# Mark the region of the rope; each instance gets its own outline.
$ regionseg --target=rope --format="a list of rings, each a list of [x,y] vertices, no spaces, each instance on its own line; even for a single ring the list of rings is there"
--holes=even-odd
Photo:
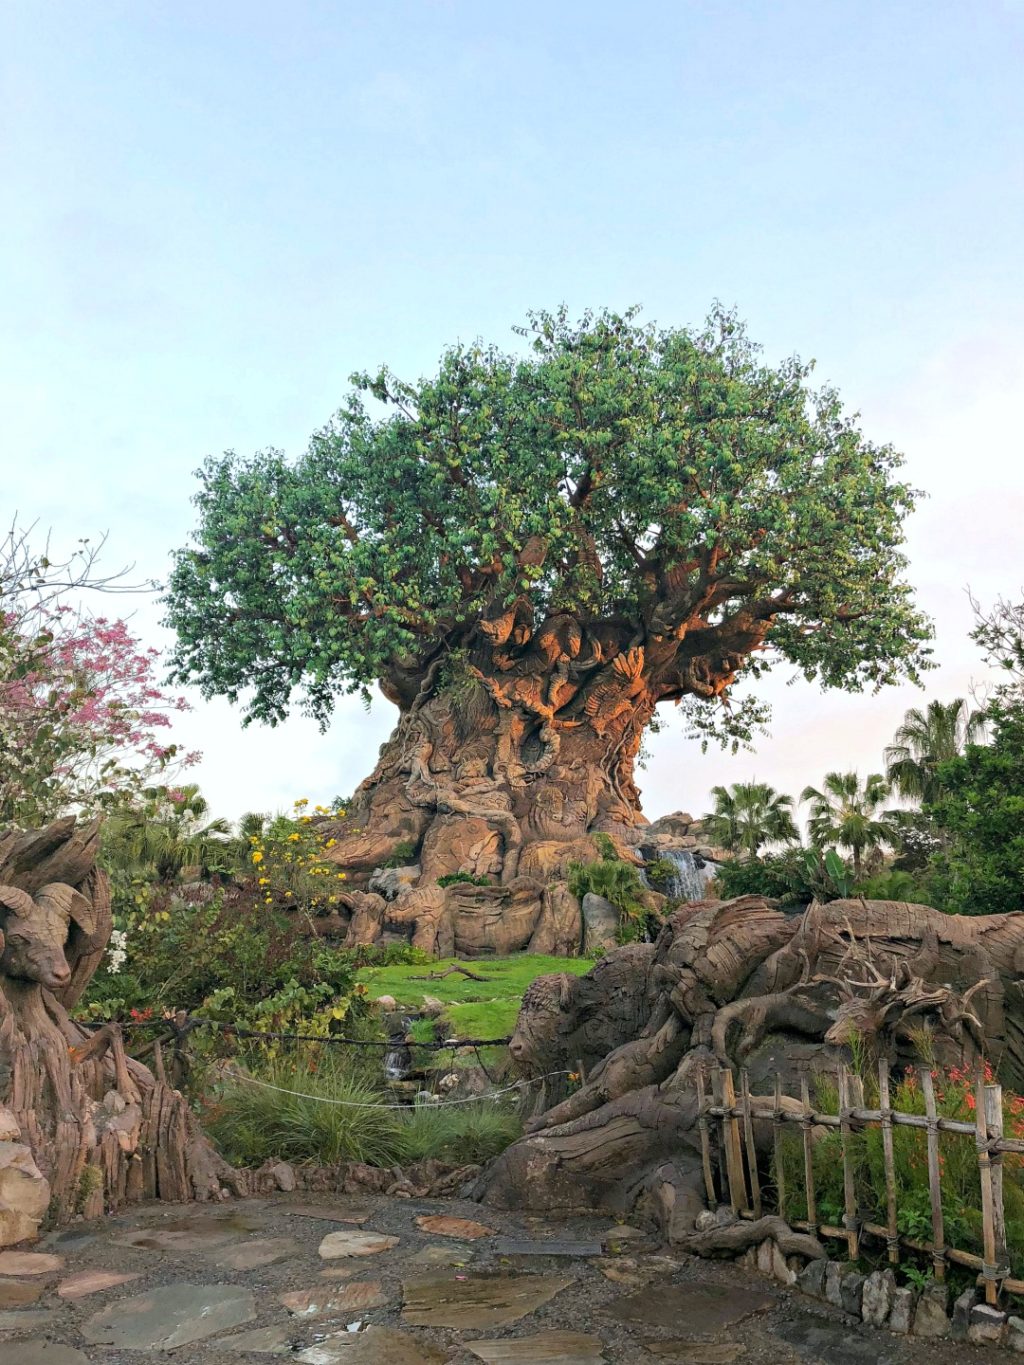
[[[201,1026],[214,1028],[225,1034],[244,1038],[312,1042],[327,1045],[342,1045],[389,1050],[406,1047],[429,1051],[439,1051],[505,1045],[511,1041],[511,1035],[489,1039],[450,1039],[438,1042],[421,1042],[404,1038],[383,1041],[377,1040],[354,1039],[338,1035],[309,1035],[285,1032],[257,1031],[196,1016],[188,1016],[186,1024],[178,1027],[173,1018],[163,1018],[141,1021],[76,1021],[82,1027],[96,1030],[113,1024],[123,1030],[162,1027],[171,1029],[173,1036]]]
[[[228,1070],[222,1074],[232,1079],[298,1098],[337,1107],[380,1110],[400,1110],[408,1114],[415,1106],[400,1104],[374,1102],[370,1103],[340,1100],[297,1091],[270,1083],[242,1073]],[[544,1076],[518,1081],[504,1088],[481,1095],[446,1101],[436,1101],[422,1107],[432,1110],[469,1104],[478,1104],[484,1101],[491,1100],[554,1076],[570,1075],[568,1071],[555,1071]]]

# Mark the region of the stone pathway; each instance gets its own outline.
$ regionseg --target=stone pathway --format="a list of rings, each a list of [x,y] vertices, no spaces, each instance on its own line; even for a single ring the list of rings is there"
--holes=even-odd
[[[600,1218],[549,1220],[500,1213],[457,1202],[327,1197],[321,1203],[307,1195],[187,1208],[152,1205],[53,1234],[35,1251],[0,1252],[0,1365],[153,1365],[162,1357],[177,1365],[270,1365],[282,1359],[305,1365],[687,1365],[948,1365],[964,1361],[1008,1362],[1020,1358],[959,1343],[916,1341],[869,1330],[830,1307],[729,1265],[664,1253],[651,1238]]]

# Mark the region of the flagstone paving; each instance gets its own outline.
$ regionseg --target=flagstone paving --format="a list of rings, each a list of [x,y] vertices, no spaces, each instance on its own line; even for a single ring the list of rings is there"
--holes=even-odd
[[[461,1201],[327,1196],[303,1194],[191,1207],[151,1205],[49,1234],[34,1250],[0,1252],[0,1365],[273,1365],[276,1359],[306,1365],[670,1365],[957,1365],[968,1357],[986,1365],[1007,1365],[1018,1357],[952,1343],[899,1338],[854,1324],[837,1311],[727,1264],[672,1254],[649,1231],[617,1227],[608,1217],[543,1218],[493,1211]],[[474,1238],[466,1223],[486,1228]]]

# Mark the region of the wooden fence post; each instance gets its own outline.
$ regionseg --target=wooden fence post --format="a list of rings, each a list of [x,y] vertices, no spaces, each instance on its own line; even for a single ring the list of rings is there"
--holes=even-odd
[[[730,1204],[737,1215],[749,1207],[744,1171],[739,1122],[735,1114],[736,1098],[733,1076],[730,1068],[722,1068],[720,1075],[724,1107],[729,1112],[726,1121],[726,1161],[730,1191]]]
[[[696,1080],[698,1099],[698,1126],[700,1135],[703,1173],[709,1208],[714,1206],[718,1203],[714,1182],[710,1151],[709,1126],[707,1112],[707,1098],[704,1071],[702,1066],[697,1069]]]
[[[887,1208],[886,1239],[889,1263],[894,1265],[900,1263],[899,1242],[892,1111],[891,1105],[889,1065],[885,1058],[880,1058],[878,1064],[879,1102],[886,1187],[886,1204]]]
[[[850,1115],[852,1104],[852,1094],[851,1077],[845,1065],[841,1065],[838,1074],[840,1128],[842,1143],[843,1177],[844,1185],[844,1225],[847,1233],[848,1253],[851,1260],[857,1260],[859,1256],[859,1224],[852,1139],[853,1131]]]
[[[782,1086],[781,1075],[777,1074],[775,1078],[774,1110],[773,1115],[773,1150],[778,1211],[781,1217],[786,1218],[785,1175],[783,1165],[782,1135],[783,1131],[782,1106]]]
[[[812,1231],[816,1233],[818,1227],[814,1186],[813,1163],[813,1112],[810,1101],[809,1084],[806,1074],[801,1079],[801,1097],[804,1111],[802,1119],[803,1139],[805,1192],[807,1208],[807,1219]]]
[[[744,1069],[741,1073],[741,1101],[743,1116],[744,1137],[753,1213],[756,1220],[762,1217],[762,1201],[752,1116],[748,1072]]]
[[[945,1278],[946,1262],[941,1186],[941,1167],[939,1143],[938,1115],[933,1083],[929,1065],[926,1061],[920,1071],[921,1086],[926,1108],[927,1126],[927,1156],[932,1225],[932,1254],[936,1281],[942,1282]]]
[[[986,1302],[993,1306],[997,1304],[1001,1279],[1007,1274],[1002,1171],[1002,1153],[990,1151],[990,1140],[1002,1139],[1002,1095],[1000,1086],[985,1084],[983,1066],[980,1062],[976,1084],[976,1137],[981,1185],[984,1251],[982,1273],[984,1279]]]

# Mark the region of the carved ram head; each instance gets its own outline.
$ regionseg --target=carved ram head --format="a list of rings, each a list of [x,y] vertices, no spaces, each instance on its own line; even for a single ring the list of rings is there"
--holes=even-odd
[[[65,952],[72,921],[90,936],[95,931],[95,916],[89,900],[72,887],[63,883],[50,883],[38,890],[34,897],[21,889],[10,885],[0,885],[0,925],[2,929],[3,949],[0,959],[0,973],[12,978],[35,982],[52,991],[61,991],[70,983],[72,973]]]

